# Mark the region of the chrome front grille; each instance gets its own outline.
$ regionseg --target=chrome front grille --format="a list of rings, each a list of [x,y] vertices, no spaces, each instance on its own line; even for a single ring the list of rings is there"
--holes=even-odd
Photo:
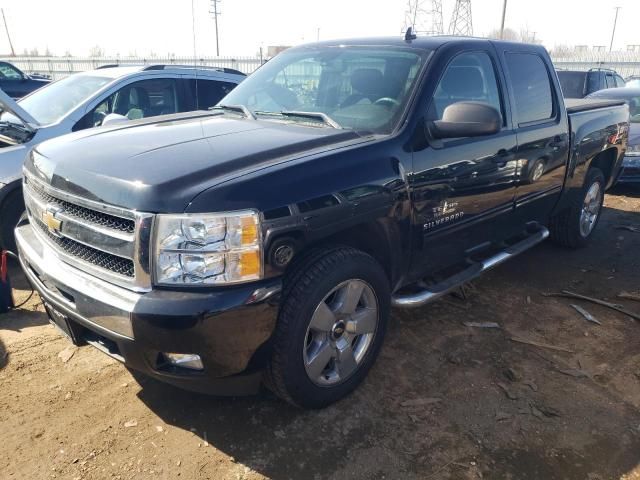
[[[25,172],[23,186],[27,214],[35,232],[42,237],[62,260],[84,271],[119,285],[138,291],[147,291],[151,288],[149,261],[149,241],[153,215],[115,207],[79,197],[56,189]]]
[[[44,223],[35,217],[30,221],[37,226],[49,239],[63,250],[67,254],[96,266],[127,277],[134,277],[134,266],[132,260],[119,257],[99,250],[83,244],[69,238],[62,237],[52,234]]]
[[[134,233],[135,229],[135,220],[127,219],[89,209],[54,197],[46,193],[42,187],[33,181],[29,183],[33,194],[39,198],[42,202],[60,207],[66,214],[74,217],[79,220],[103,227],[114,229],[129,233]]]

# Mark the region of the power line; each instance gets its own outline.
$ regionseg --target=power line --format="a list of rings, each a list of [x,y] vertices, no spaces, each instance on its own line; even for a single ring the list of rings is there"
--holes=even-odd
[[[210,8],[209,12],[213,17],[215,25],[216,43],[216,56],[220,57],[219,44],[219,34],[218,21],[218,17],[221,13],[218,8],[218,4],[219,4],[221,0],[210,0]]]
[[[412,27],[413,32],[428,35],[440,35],[444,33],[443,25],[442,4],[442,0],[408,0],[405,14],[405,18],[403,31],[407,31],[407,28]]]
[[[5,16],[4,11],[4,9],[0,9],[2,16],[7,36],[11,51],[11,56],[15,58],[15,53],[13,45],[10,36]]]
[[[619,11],[622,8],[618,6],[619,7],[615,7],[616,12],[615,15],[612,32],[610,46],[609,51],[612,51],[612,47],[613,45],[616,28],[618,15]]]
[[[504,35],[504,31],[505,21],[507,6],[507,0],[503,0],[502,18],[501,22],[500,35],[500,39],[503,39]]]
[[[450,35],[473,36],[472,12],[471,9],[471,0],[456,0],[456,2],[449,29]]]

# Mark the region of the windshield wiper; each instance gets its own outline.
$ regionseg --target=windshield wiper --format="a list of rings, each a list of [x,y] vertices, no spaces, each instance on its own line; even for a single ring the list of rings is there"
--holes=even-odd
[[[214,106],[213,109],[218,109],[227,110],[235,112],[242,113],[246,118],[250,118],[254,120],[257,118],[250,109],[244,105],[239,104],[237,105],[221,105]]]
[[[289,111],[285,110],[280,112],[281,115],[285,116],[309,118],[320,119],[324,123],[329,126],[336,129],[342,129],[342,126],[328,115],[322,112],[304,111]]]

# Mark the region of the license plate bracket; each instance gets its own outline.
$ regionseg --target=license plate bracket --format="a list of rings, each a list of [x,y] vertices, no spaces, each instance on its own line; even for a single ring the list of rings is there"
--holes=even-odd
[[[71,326],[69,321],[69,317],[60,312],[54,307],[48,303],[45,302],[44,306],[46,310],[51,324],[74,344],[77,345],[79,344]]]

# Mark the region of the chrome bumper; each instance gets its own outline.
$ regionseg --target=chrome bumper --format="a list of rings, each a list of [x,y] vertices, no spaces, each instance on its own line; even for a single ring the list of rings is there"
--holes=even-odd
[[[97,331],[130,339],[134,338],[131,318],[131,314],[142,295],[99,279],[63,262],[55,251],[41,240],[29,223],[18,227],[15,232],[21,265],[30,282],[44,300],[61,312]]]

